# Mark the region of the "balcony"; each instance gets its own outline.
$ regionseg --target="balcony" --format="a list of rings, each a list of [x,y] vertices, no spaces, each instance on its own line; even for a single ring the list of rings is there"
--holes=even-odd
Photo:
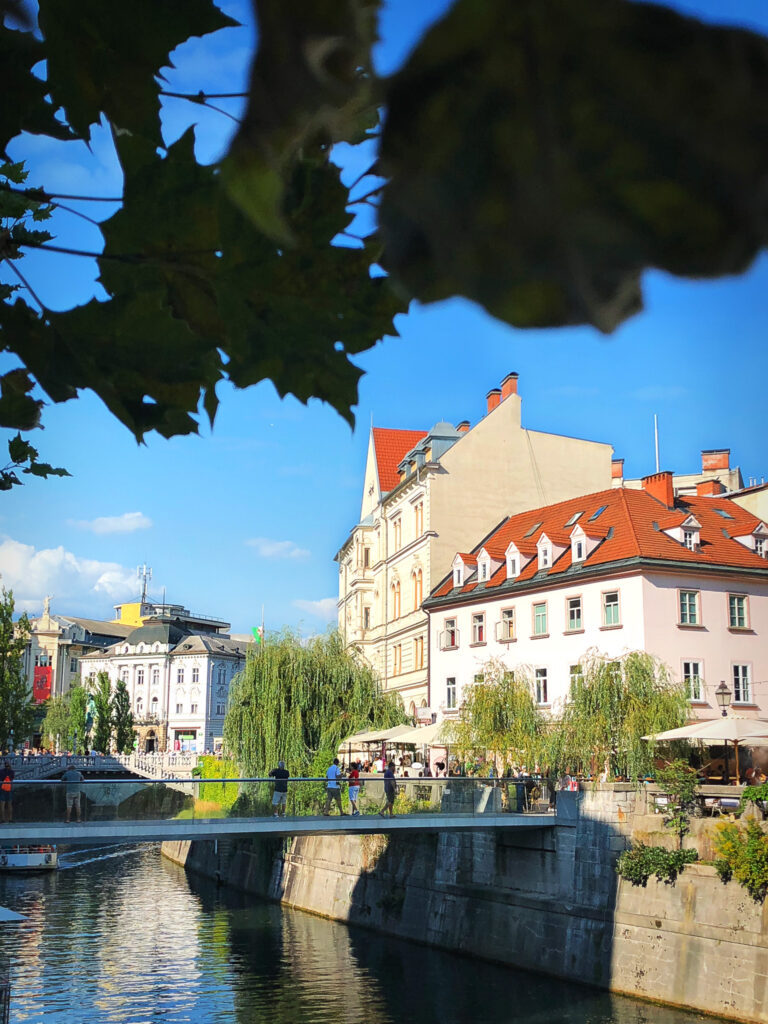
[[[441,632],[438,637],[439,649],[442,651],[456,650],[460,644],[460,631],[457,629],[449,629]]]

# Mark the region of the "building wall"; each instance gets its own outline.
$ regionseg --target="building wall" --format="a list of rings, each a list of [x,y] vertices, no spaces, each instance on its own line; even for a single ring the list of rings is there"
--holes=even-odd
[[[696,709],[697,716],[711,717],[719,711],[713,692],[723,679],[733,691],[733,663],[750,665],[752,701],[739,709],[742,713],[759,717],[768,716],[768,584],[752,581],[745,582],[692,574],[688,576],[654,573],[643,580],[643,603],[648,649],[667,664],[676,678],[682,678],[682,662],[695,660],[701,662],[704,684],[702,693],[703,701]],[[742,632],[729,629],[728,593],[747,594],[751,629]],[[701,626],[679,626],[679,593],[681,589],[698,591]]]
[[[571,669],[590,649],[611,657],[618,657],[632,650],[643,650],[646,642],[643,611],[643,590],[641,576],[633,575],[591,582],[575,581],[568,586],[551,588],[534,593],[490,599],[456,608],[433,609],[430,614],[430,661],[432,706],[443,715],[446,709],[446,679],[455,677],[457,685],[457,705],[461,705],[463,688],[471,684],[489,658],[498,658],[511,669],[525,668],[533,679],[535,669],[547,668],[548,704],[556,711],[567,695]],[[604,627],[602,623],[602,594],[611,591],[619,591],[620,626]],[[568,632],[566,599],[581,596],[583,629],[578,632]],[[445,619],[456,618],[459,631],[459,648],[454,650],[440,650],[440,639],[445,627]],[[516,639],[512,641],[497,640],[502,610],[511,608],[515,611]],[[533,637],[533,605],[542,602],[547,604],[548,636]],[[484,613],[486,642],[473,645],[472,617]]]

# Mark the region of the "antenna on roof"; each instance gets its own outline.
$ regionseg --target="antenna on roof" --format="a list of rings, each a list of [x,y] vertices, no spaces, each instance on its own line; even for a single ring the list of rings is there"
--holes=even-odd
[[[658,417],[654,413],[654,424],[655,446],[655,455],[656,473],[659,473],[660,469],[659,448],[658,421]]]
[[[145,603],[147,595],[147,589],[149,580],[152,578],[152,569],[145,564],[144,565],[137,567],[137,579],[141,581],[141,603]]]

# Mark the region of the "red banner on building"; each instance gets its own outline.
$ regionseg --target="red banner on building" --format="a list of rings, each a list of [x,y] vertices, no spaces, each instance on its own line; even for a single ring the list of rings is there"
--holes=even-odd
[[[42,703],[49,699],[51,695],[52,685],[52,666],[34,666],[33,685],[33,699],[36,704]]]

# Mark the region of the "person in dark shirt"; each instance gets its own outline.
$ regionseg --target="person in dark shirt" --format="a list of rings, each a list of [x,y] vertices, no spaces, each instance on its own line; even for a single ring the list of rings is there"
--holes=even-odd
[[[12,804],[12,786],[15,774],[11,767],[10,762],[6,760],[3,768],[0,772],[0,808],[2,811],[2,822],[10,823],[13,819]]]
[[[269,772],[269,776],[275,779],[273,797],[272,796],[273,817],[285,816],[287,800],[289,773],[285,767],[285,762],[281,759],[278,763],[278,767],[273,769]]]
[[[394,761],[390,761],[384,771],[384,786],[386,805],[384,809],[380,812],[382,816],[387,816],[387,811],[390,817],[395,817],[393,807],[396,796],[395,767]]]

